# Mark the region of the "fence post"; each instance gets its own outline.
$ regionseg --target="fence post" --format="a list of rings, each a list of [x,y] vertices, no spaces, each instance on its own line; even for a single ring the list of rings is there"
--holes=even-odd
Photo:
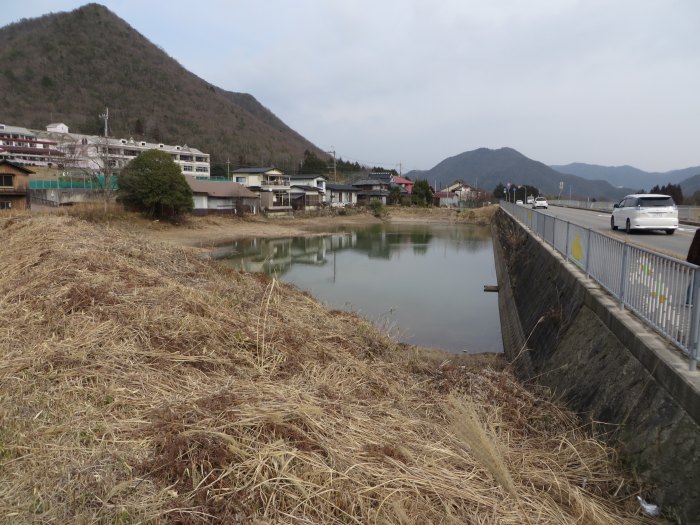
[[[566,231],[566,242],[564,250],[565,260],[569,261],[569,249],[570,229],[570,221],[566,221],[567,226]]]
[[[620,280],[620,291],[619,295],[620,303],[620,308],[624,309],[625,294],[626,288],[626,278],[628,271],[629,247],[626,241],[623,246],[623,255],[621,267]]]
[[[698,354],[698,343],[700,327],[700,267],[694,270],[692,286],[692,306],[693,310],[691,318],[690,336],[689,339],[691,344],[690,349],[690,354],[689,371],[696,371]]]
[[[586,251],[586,259],[585,270],[587,278],[590,278],[589,266],[590,256],[590,250],[592,231],[591,229],[587,229],[588,234],[587,238]]]

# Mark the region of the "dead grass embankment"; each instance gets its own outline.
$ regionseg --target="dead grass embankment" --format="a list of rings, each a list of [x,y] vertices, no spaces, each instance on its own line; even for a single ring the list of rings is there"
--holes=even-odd
[[[240,274],[194,256],[192,251],[151,243],[141,235],[62,216],[0,218],[0,256],[6,264],[0,280],[0,473],[0,523],[38,523],[407,523],[592,524],[645,523],[630,502],[634,488],[613,468],[611,451],[576,427],[573,417],[521,387],[509,372],[462,359],[423,358],[380,335],[370,324],[348,313],[328,311],[307,295],[260,275]]]

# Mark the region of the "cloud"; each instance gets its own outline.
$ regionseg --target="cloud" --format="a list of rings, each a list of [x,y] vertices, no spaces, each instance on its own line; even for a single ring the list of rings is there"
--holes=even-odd
[[[690,0],[616,0],[545,0],[484,2],[480,0],[397,0],[340,2],[313,0],[255,2],[208,0],[192,3],[123,0],[108,2],[107,6],[196,74],[224,89],[251,93],[296,130],[324,149],[332,144],[343,157],[381,159],[427,169],[447,157],[481,146],[510,146],[546,163],[588,162],[607,164],[633,164],[642,168],[665,170],[700,163],[695,142],[698,107],[695,93],[700,82],[700,4]],[[6,7],[0,22],[76,6],[78,2],[29,0]]]

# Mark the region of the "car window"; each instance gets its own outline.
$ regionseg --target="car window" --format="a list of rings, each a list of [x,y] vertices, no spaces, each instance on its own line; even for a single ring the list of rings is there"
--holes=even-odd
[[[639,205],[643,207],[663,207],[674,206],[675,204],[673,200],[670,196],[660,196],[656,197],[641,197],[639,200]]]

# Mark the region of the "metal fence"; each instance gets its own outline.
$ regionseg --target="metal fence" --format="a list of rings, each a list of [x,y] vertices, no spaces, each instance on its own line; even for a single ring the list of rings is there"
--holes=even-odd
[[[695,265],[623,242],[609,236],[521,205],[501,201],[501,207],[517,220],[601,285],[620,302],[620,307],[629,309],[654,329],[662,334],[690,357],[690,370],[696,370],[698,350],[698,336],[700,321],[700,272]]]

